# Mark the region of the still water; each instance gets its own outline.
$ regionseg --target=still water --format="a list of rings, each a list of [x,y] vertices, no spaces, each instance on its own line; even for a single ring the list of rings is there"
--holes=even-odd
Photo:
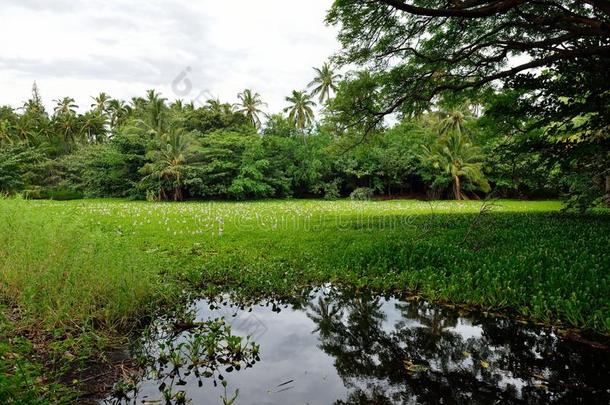
[[[610,351],[602,345],[561,338],[550,330],[525,325],[512,321],[435,306],[421,300],[410,300],[324,288],[305,292],[301,297],[288,301],[265,301],[246,306],[239,306],[227,301],[198,300],[191,307],[196,321],[224,318],[233,335],[248,337],[260,347],[258,353],[235,360],[224,354],[219,359],[227,362],[212,372],[198,374],[197,369],[204,363],[196,358],[180,363],[180,369],[170,374],[158,371],[164,367],[151,367],[136,383],[136,388],[123,399],[109,398],[105,403],[167,403],[161,392],[171,388],[171,403],[216,404],[270,404],[411,404],[419,403],[512,404],[562,403],[610,404]],[[150,353],[159,353],[168,347],[168,340],[179,342],[178,349],[192,348],[193,332],[177,330],[169,336],[149,335],[142,343]]]

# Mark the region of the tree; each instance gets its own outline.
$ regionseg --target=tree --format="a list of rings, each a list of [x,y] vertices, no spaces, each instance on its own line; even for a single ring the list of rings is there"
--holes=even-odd
[[[388,115],[394,113],[409,115],[422,113],[446,93],[470,95],[501,85],[504,91],[514,91],[518,96],[510,109],[503,111],[516,124],[515,132],[525,130],[519,125],[528,122],[527,130],[544,128],[543,141],[536,144],[537,150],[549,150],[555,164],[567,165],[579,160],[580,178],[597,178],[610,172],[610,167],[595,165],[595,173],[586,160],[606,161],[610,150],[610,82],[607,78],[610,64],[610,5],[604,0],[567,1],[563,0],[534,1],[530,0],[463,0],[442,2],[435,0],[380,0],[374,1],[336,0],[327,16],[327,21],[340,27],[339,38],[344,50],[336,57],[339,65],[362,66],[371,72],[378,93],[383,95],[375,109],[362,102],[344,103],[337,113],[347,119],[365,114],[372,118],[366,129],[367,133]]]
[[[0,146],[2,143],[6,143],[10,145],[14,144],[17,140],[14,129],[19,117],[12,107],[8,106],[0,106]]]
[[[102,92],[97,96],[91,98],[95,101],[93,102],[95,103],[91,104],[91,108],[95,110],[97,113],[101,114],[105,114],[108,110],[110,99],[109,95],[104,92]]]
[[[466,136],[466,130],[465,126],[468,119],[473,118],[469,113],[465,107],[461,109],[454,109],[450,111],[444,111],[442,110],[437,112],[439,133],[443,134],[452,133],[457,133],[461,136]]]
[[[308,87],[315,87],[311,92],[311,96],[319,95],[319,102],[322,104],[330,99],[331,91],[336,92],[338,89],[336,82],[340,79],[340,75],[334,73],[329,63],[324,63],[321,68],[314,68],[316,75],[313,81],[308,84]]]
[[[446,91],[458,91],[478,88],[494,81],[503,80],[508,87],[531,86],[549,101],[538,107],[552,120],[557,120],[557,112],[563,117],[594,114],[596,118],[590,122],[591,127],[604,128],[610,121],[608,106],[610,83],[605,79],[610,66],[610,7],[607,1],[596,0],[576,1],[553,0],[543,1],[509,0],[465,0],[446,2],[431,0],[420,1],[382,0],[363,2],[358,0],[336,0],[330,11],[326,21],[340,26],[339,40],[344,46],[338,60],[344,64],[352,63],[369,66],[381,82],[387,96],[381,109],[373,112],[379,119],[395,111],[412,111],[432,102],[436,96]],[[582,100],[559,100],[567,86],[581,91],[571,93],[581,95]],[[561,104],[571,107],[554,110]]]
[[[183,112],[184,112],[186,106],[183,100],[181,99],[177,99],[173,101],[175,102],[170,103],[169,108],[175,113],[179,114]]]
[[[40,161],[45,159],[38,149],[30,147],[24,144],[16,144],[4,146],[0,148],[0,193],[12,193],[23,190],[24,186],[28,185],[25,179],[27,173],[32,171],[32,167]]]
[[[14,124],[15,135],[18,140],[38,145],[48,139],[50,135],[48,131],[49,127],[49,117],[45,110],[36,82],[33,83],[32,90],[32,94],[30,99],[26,101],[21,109],[23,112]]]
[[[221,102],[216,100],[212,100],[203,107],[199,108],[187,109],[184,113],[180,122],[187,131],[198,131],[202,134],[206,134],[219,129],[246,127],[248,128],[242,128],[248,133],[252,131],[251,121],[243,114],[239,112],[235,112],[230,104]]]
[[[273,114],[268,117],[263,129],[262,134],[270,136],[277,136],[289,138],[299,135],[298,130],[295,126],[292,121],[287,118],[284,114],[281,113],[277,114]]]
[[[122,125],[129,114],[129,110],[128,106],[124,101],[115,99],[110,99],[107,104],[107,110],[109,114],[110,120],[110,128],[113,133]]]
[[[233,107],[228,103],[223,103],[217,98],[215,99],[210,99],[206,101],[206,108],[212,112],[219,115],[223,114],[226,115],[230,114],[234,112]]]
[[[105,115],[97,110],[87,112],[79,117],[81,125],[81,132],[84,138],[93,143],[103,143],[107,138],[107,120]]]
[[[477,185],[485,192],[490,192],[490,187],[483,173],[482,166],[483,157],[479,148],[473,145],[469,140],[467,136],[462,133],[457,131],[453,131],[441,136],[436,144],[430,146],[422,145],[423,152],[420,157],[424,163],[429,163],[434,169],[439,170],[450,176],[453,184],[453,193],[456,200],[460,200],[464,199],[464,195],[462,191],[464,180]]]
[[[35,114],[41,114],[45,113],[45,110],[40,93],[37,85],[35,81],[32,86],[32,95],[30,99],[24,103],[23,109],[28,113]]]
[[[294,124],[294,125],[302,131],[313,122],[314,116],[313,106],[315,107],[315,102],[311,100],[311,96],[305,92],[293,90],[292,96],[286,97],[286,101],[291,104],[283,110],[290,115],[288,117]]]
[[[196,144],[192,137],[178,130],[172,130],[162,142],[159,149],[153,150],[150,154],[152,162],[145,165],[141,171],[146,176],[141,180],[158,179],[158,197],[161,201],[170,197],[175,201],[179,201],[183,199],[182,186],[183,188],[182,177],[185,166],[191,162],[194,156],[194,147]],[[167,188],[171,190],[169,195]]]
[[[54,128],[54,141],[59,144],[59,148],[61,152],[70,152],[79,138],[83,133],[79,124],[76,116],[72,114],[61,113],[56,115],[52,123]]]
[[[164,103],[168,100],[153,90],[148,90],[145,107],[146,115],[144,122],[148,128],[149,132],[153,135],[159,135],[165,132],[165,123],[167,105]]]
[[[259,129],[261,125],[260,114],[264,115],[264,113],[260,108],[268,105],[262,101],[259,93],[253,93],[251,89],[247,89],[237,95],[241,103],[236,104],[238,111],[244,114],[249,120],[255,128]]]
[[[63,97],[65,98],[53,100],[56,102],[56,106],[54,109],[54,113],[57,115],[74,116],[78,107],[75,103],[74,99],[70,97]]]

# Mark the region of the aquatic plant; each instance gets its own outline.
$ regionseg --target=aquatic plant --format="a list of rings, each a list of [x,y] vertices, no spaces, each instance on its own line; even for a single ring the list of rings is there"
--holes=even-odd
[[[139,366],[144,371],[139,380],[150,378],[157,382],[159,391],[166,404],[184,404],[188,399],[186,392],[179,388],[186,385],[189,380],[202,388],[205,379],[211,379],[215,387],[220,382],[226,389],[225,373],[252,367],[259,359],[259,346],[248,337],[233,335],[230,325],[220,318],[196,322],[193,310],[184,310],[158,319],[147,327],[134,352],[134,356]],[[137,397],[138,387],[133,376],[129,376],[127,384],[124,379],[117,384],[113,394],[114,400],[118,403],[128,402]],[[227,398],[229,404],[235,401]]]

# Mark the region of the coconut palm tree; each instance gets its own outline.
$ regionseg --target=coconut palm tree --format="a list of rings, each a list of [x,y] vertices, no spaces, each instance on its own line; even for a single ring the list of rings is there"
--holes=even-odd
[[[132,115],[136,118],[129,129],[136,129],[144,132],[152,138],[159,138],[165,136],[168,130],[169,124],[168,119],[169,111],[166,103],[167,99],[162,97],[154,90],[148,90],[146,98],[137,97],[131,98],[131,106],[125,106],[128,113],[127,115]]]
[[[129,103],[133,111],[134,110],[144,110],[146,106],[147,100],[141,97],[132,97]]]
[[[213,99],[210,99],[206,101],[206,106],[204,107],[211,111],[217,113],[221,113],[223,109],[223,104],[218,97]]]
[[[113,99],[108,101],[107,111],[108,111],[110,119],[110,127],[113,132],[122,124],[129,115],[130,110],[128,105],[124,101],[120,100]]]
[[[330,337],[333,327],[337,322],[341,322],[344,314],[338,302],[333,302],[332,298],[326,298],[319,296],[317,304],[313,302],[309,302],[309,310],[306,315],[318,326],[313,332],[320,332],[321,337],[324,338]]]
[[[184,111],[185,107],[185,105],[184,100],[180,99],[177,99],[170,103],[169,107],[173,112],[180,113]]]
[[[27,114],[21,116],[19,120],[15,123],[14,131],[16,135],[17,141],[22,141],[31,144],[36,144],[40,143],[42,137],[40,135],[41,131],[37,128],[37,122],[31,118]]]
[[[463,108],[455,109],[448,111],[440,111],[436,113],[438,120],[437,126],[441,135],[444,135],[448,133],[458,133],[462,135],[466,135],[467,131],[465,126],[468,120],[475,118],[466,107]]]
[[[235,110],[235,106],[228,103],[224,103],[220,101],[220,99],[216,98],[214,99],[210,99],[206,101],[205,108],[211,112],[218,115],[228,115],[232,114]]]
[[[453,193],[456,200],[461,200],[465,197],[462,191],[463,180],[479,186],[484,192],[489,192],[490,186],[486,179],[482,169],[482,163],[483,157],[479,148],[475,146],[471,143],[466,135],[458,131],[454,131],[441,136],[435,145],[430,146],[422,145],[423,152],[419,158],[425,163],[431,164],[434,169],[442,171],[451,177],[453,186]]]
[[[56,115],[54,122],[55,134],[61,135],[56,141],[60,144],[62,149],[67,152],[71,151],[76,143],[83,134],[76,115],[69,113],[61,113]]]
[[[263,111],[260,108],[268,105],[262,101],[259,93],[253,93],[251,89],[247,89],[237,95],[240,101],[240,102],[236,104],[237,111],[244,114],[249,120],[255,128],[259,129],[261,125],[260,114],[265,115]]]
[[[80,125],[80,137],[87,140],[92,143],[101,143],[107,140],[107,120],[106,116],[99,112],[96,110],[87,112],[79,117]]]
[[[311,96],[307,93],[303,91],[298,91],[294,90],[291,97],[286,97],[286,101],[291,104],[283,110],[289,114],[289,120],[298,128],[302,131],[313,122],[314,116],[313,106],[315,107],[315,102],[311,100]]]
[[[75,103],[74,99],[70,97],[65,97],[62,99],[57,99],[53,101],[57,104],[54,109],[55,115],[75,115],[76,111],[78,107]]]
[[[94,97],[90,97],[95,101],[93,102],[95,103],[91,104],[91,108],[95,110],[98,114],[103,114],[107,112],[110,99],[110,96],[104,92],[101,92],[98,96]]]
[[[330,99],[331,91],[336,92],[338,88],[336,84],[340,77],[340,75],[334,73],[329,63],[324,63],[321,68],[313,68],[316,73],[316,77],[308,85],[308,87],[314,87],[310,94],[313,96],[319,95],[319,101],[321,104]]]
[[[164,124],[164,118],[166,107],[165,103],[167,99],[160,96],[160,94],[155,92],[155,90],[148,90],[147,93],[146,106],[148,114],[148,121],[147,123],[152,130],[158,132],[156,133],[162,132],[161,130]]]
[[[182,200],[183,196],[182,191],[182,173],[186,165],[191,162],[194,156],[194,148],[196,144],[193,138],[179,130],[171,130],[163,140],[161,148],[151,153],[152,163],[147,163],[142,169],[142,173],[145,174],[143,181],[150,179],[157,179],[159,182],[159,194],[158,198],[162,200],[170,197],[176,201]],[[168,196],[168,184],[171,190]]]

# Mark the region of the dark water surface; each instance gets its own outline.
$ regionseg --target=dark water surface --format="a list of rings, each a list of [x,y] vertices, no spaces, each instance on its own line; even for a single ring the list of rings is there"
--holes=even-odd
[[[462,315],[456,310],[435,306],[420,300],[409,301],[367,294],[357,294],[323,287],[288,302],[262,302],[242,309],[228,302],[197,301],[193,306],[198,321],[222,317],[232,326],[232,334],[251,337],[260,347],[260,361],[239,370],[222,366],[214,375],[199,379],[192,374],[175,376],[171,382],[151,371],[137,384],[137,391],[121,403],[166,403],[158,387],[171,385],[174,392],[182,391],[192,404],[223,404],[226,389],[226,404],[240,389],[234,404],[408,404],[414,403],[513,404],[563,403],[610,404],[610,352],[606,348],[559,337],[549,330],[520,324],[514,321],[475,314]],[[189,334],[184,332],[174,338],[188,342]],[[147,345],[154,348],[160,342],[148,340]],[[172,399],[172,403],[181,402],[181,395]]]

